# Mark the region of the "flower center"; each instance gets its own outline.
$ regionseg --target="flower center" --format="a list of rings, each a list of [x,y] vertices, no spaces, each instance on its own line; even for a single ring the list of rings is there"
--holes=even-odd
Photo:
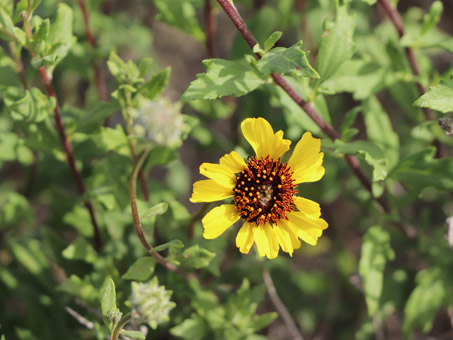
[[[242,219],[249,222],[257,225],[264,224],[270,221],[276,225],[280,219],[287,219],[286,213],[294,210],[295,206],[293,196],[297,193],[291,171],[287,164],[281,164],[280,159],[272,160],[269,155],[265,158],[258,159],[254,156],[250,158],[244,170],[237,174],[233,201]]]

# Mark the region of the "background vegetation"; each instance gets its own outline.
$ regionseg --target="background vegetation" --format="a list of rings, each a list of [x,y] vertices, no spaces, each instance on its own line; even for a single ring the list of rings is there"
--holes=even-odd
[[[453,217],[453,125],[451,115],[453,111],[453,5],[452,1],[324,0],[236,0],[233,5],[227,0],[58,1],[54,0],[0,0],[0,333],[3,339],[101,339],[122,337],[156,339],[451,339],[453,335]],[[329,226],[315,248],[305,244],[291,258],[285,254],[271,261],[240,253],[235,246],[235,227],[215,240],[203,240],[200,220],[210,206],[188,203],[193,182],[201,178],[197,167],[203,162],[217,162],[220,156],[234,149],[244,155],[252,152],[238,130],[244,117],[263,117],[295,143],[306,130],[321,138],[326,174],[320,182],[299,186],[301,194],[320,203]],[[144,235],[138,235],[137,216],[141,216]],[[131,195],[137,178],[137,198]]]

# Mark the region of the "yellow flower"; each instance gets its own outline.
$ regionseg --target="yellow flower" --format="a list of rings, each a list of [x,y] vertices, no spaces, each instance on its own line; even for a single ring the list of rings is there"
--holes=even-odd
[[[320,206],[316,202],[297,196],[296,186],[301,183],[318,181],[325,173],[322,163],[324,154],[320,151],[321,141],[306,132],[297,144],[292,155],[287,163],[281,163],[280,158],[289,148],[291,141],[283,138],[283,131],[274,132],[270,124],[264,118],[250,118],[244,120],[241,125],[242,133],[254,149],[256,156],[249,157],[246,163],[235,150],[222,157],[219,164],[203,163],[200,167],[200,173],[208,178],[194,183],[191,202],[213,202],[233,197],[233,204],[224,204],[213,209],[202,219],[204,230],[203,236],[207,239],[215,239],[241,218],[244,222],[236,237],[236,245],[242,253],[248,253],[255,242],[260,256],[266,256],[270,259],[277,257],[280,248],[292,256],[293,251],[301,246],[299,238],[311,245],[315,245],[323,230],[328,227],[326,221],[320,218]]]

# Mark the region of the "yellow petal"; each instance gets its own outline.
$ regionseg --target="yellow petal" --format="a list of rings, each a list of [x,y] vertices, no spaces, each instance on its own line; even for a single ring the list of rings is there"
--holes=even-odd
[[[233,191],[218,184],[216,181],[210,179],[208,180],[202,180],[198,181],[193,184],[193,192],[190,201],[194,203],[205,202],[212,202],[222,200],[229,197],[233,197]]]
[[[224,231],[236,222],[240,218],[239,214],[236,210],[234,205],[230,204],[226,204],[220,206],[213,209],[202,219],[202,223],[204,230],[203,237],[207,239],[212,239],[216,238],[221,235]]]
[[[228,154],[224,155],[220,160],[220,165],[221,165],[227,168],[233,173],[238,173],[242,171],[246,166],[246,164],[242,158],[237,152],[233,151]]]
[[[254,242],[253,231],[254,225],[251,224],[247,222],[245,222],[239,231],[236,238],[236,245],[239,249],[241,253],[248,254]]]
[[[325,170],[322,165],[324,153],[320,152],[321,140],[317,138],[313,138],[310,132],[306,132],[296,146],[288,162],[288,164],[294,173],[293,176],[296,184],[306,182],[312,182],[320,180],[325,172]]]
[[[314,219],[309,218],[300,212],[293,211],[293,212],[287,214],[289,224],[293,224],[293,227],[297,229],[298,237],[307,243],[311,245],[316,245],[318,239],[322,234],[322,230],[327,229],[328,225],[326,221],[320,218]]]
[[[243,121],[241,125],[241,129],[244,136],[255,151],[257,158],[265,158],[268,154],[272,159],[277,159],[283,155],[289,148],[291,141],[283,139],[283,132],[279,131],[274,134],[272,127],[264,118],[248,118]]]
[[[278,243],[279,243],[283,251],[289,253],[290,256],[292,256],[294,249],[298,249],[301,245],[301,243],[297,237],[297,231],[292,225],[288,224],[285,220],[280,220],[278,225],[274,225],[275,232],[277,236]]]
[[[234,173],[226,167],[219,164],[207,163],[201,163],[199,170],[201,174],[215,181],[220,185],[226,188],[233,189],[236,184],[236,177]]]
[[[320,205],[318,203],[302,197],[294,196],[293,198],[296,206],[299,211],[300,211],[309,218],[313,219],[317,219],[320,217],[321,213]]]
[[[255,242],[257,246],[258,252],[260,256],[265,256],[270,259],[274,259],[278,254],[279,250],[279,246],[278,242],[277,237],[274,230],[270,224],[266,223],[263,227],[263,225],[253,227],[253,233]]]

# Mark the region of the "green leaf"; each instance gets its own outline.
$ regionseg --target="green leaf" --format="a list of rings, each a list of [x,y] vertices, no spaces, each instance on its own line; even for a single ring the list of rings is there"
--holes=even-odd
[[[352,155],[361,155],[368,164],[373,167],[373,182],[383,180],[387,177],[388,167],[388,161],[382,157],[384,156],[379,146],[372,142],[364,141],[357,141],[349,143],[343,143],[337,140],[335,142],[336,148],[335,152],[338,153]]]
[[[205,249],[201,248],[197,245],[195,245],[185,250],[178,258],[178,261],[184,266],[196,269],[201,269],[199,268],[207,267],[212,259],[217,255]]]
[[[434,1],[431,6],[429,12],[425,14],[423,18],[423,22],[421,30],[421,34],[424,34],[429,31],[433,28],[439,23],[443,10],[443,5],[441,1]]]
[[[147,211],[140,216],[140,219],[148,218],[149,217],[153,217],[157,215],[161,215],[165,213],[166,212],[168,208],[168,204],[166,203],[160,203],[147,210]]]
[[[126,273],[122,275],[122,279],[138,281],[145,281],[151,276],[154,271],[155,266],[157,261],[152,257],[148,256],[146,257],[142,257],[137,259],[128,269]]]
[[[330,79],[324,82],[319,89],[323,93],[332,94],[342,92],[348,92],[353,94],[354,99],[358,100],[365,99],[382,89],[385,85],[385,78],[387,71],[386,69],[375,63],[361,59],[353,59],[344,62],[335,72]]]
[[[0,37],[5,40],[10,41],[12,40],[11,36],[15,37],[14,30],[14,25],[9,14],[1,7],[0,8]]]
[[[190,34],[198,40],[202,42],[205,40],[205,35],[198,22],[195,9],[192,3],[186,0],[154,0],[154,3],[159,11],[156,19],[178,28]]]
[[[170,329],[170,333],[175,336],[180,338],[189,340],[196,339],[203,339],[209,331],[209,327],[207,323],[203,319],[199,317],[194,315],[192,318],[184,320],[183,322],[176,326]]]
[[[453,158],[434,159],[435,149],[436,148],[430,147],[415,153],[404,159],[392,170],[389,176],[399,181],[409,189],[418,192],[424,188],[430,186],[443,191],[453,191]]]
[[[368,137],[370,141],[374,142],[380,147],[388,161],[389,167],[395,166],[399,160],[399,138],[397,133],[393,129],[389,116],[383,109],[376,97],[372,97],[363,102],[363,114]]]
[[[336,19],[324,33],[322,38],[316,64],[316,69],[321,77],[321,81],[324,81],[330,78],[344,62],[351,58],[354,52],[355,46],[353,40],[353,36],[355,28],[355,20],[354,15],[348,14],[347,6],[340,6],[337,11]]]
[[[37,88],[32,88],[31,90],[27,90],[24,97],[14,102],[11,98],[5,98],[5,103],[9,110],[13,119],[20,121],[24,121],[28,123],[36,123],[44,120],[52,115],[56,104],[55,98],[46,96]]]
[[[289,48],[278,47],[272,49],[268,52],[258,61],[257,66],[260,71],[266,74],[276,73],[285,74],[293,70],[298,69],[303,77],[315,78],[319,78],[318,74],[310,65],[305,52],[301,49],[302,41],[300,41],[296,44]]]
[[[171,68],[167,67],[166,69],[153,75],[153,77],[140,88],[138,92],[148,99],[152,100],[155,96],[161,93],[167,85],[170,75]]]
[[[22,10],[23,11],[27,12],[30,16],[31,18],[31,15],[41,2],[41,0],[20,0],[17,4],[15,9],[14,18],[14,22],[17,23],[22,21],[21,14]]]
[[[32,65],[36,68],[46,65],[47,67],[47,72],[51,73],[55,67],[67,54],[76,41],[72,28],[73,15],[72,8],[63,3],[59,3],[59,4],[55,20],[48,29],[49,33],[47,39],[42,44],[38,44],[36,51],[38,55],[32,59]]]
[[[119,104],[115,101],[111,101],[107,102],[99,102],[78,121],[76,132],[91,133],[98,130],[102,126],[104,121],[112,114],[119,109]]]
[[[129,338],[134,339],[143,340],[145,339],[145,335],[142,332],[138,331],[133,331],[121,330],[120,334],[121,334]]]
[[[361,110],[362,109],[360,106],[352,109],[348,111],[345,115],[342,126],[341,127],[341,140],[344,142],[348,142],[352,137],[358,133],[358,129],[352,127],[358,114]]]
[[[182,241],[176,239],[174,240],[173,240],[155,247],[153,247],[153,250],[157,252],[160,252],[170,248],[182,248],[184,247],[184,243],[183,245]]]
[[[64,249],[62,253],[63,257],[69,260],[81,260],[88,263],[95,263],[98,259],[98,255],[92,246],[84,237],[78,237],[74,242]]]
[[[20,222],[25,221],[27,224],[32,225],[33,217],[31,208],[27,199],[23,196],[15,192],[11,191],[0,192],[0,229],[15,225],[17,226],[20,225]],[[3,142],[4,132],[0,136],[0,160],[3,155],[4,150],[3,146],[4,140]]]
[[[362,1],[370,5],[370,6],[375,4],[377,1],[378,0],[360,0]]]
[[[112,322],[112,316],[120,312],[116,305],[116,294],[114,281],[110,278],[107,278],[101,290],[101,306],[104,323],[110,328],[113,326],[114,322]]]
[[[423,332],[428,332],[432,327],[435,316],[439,308],[444,305],[447,307],[448,303],[448,294],[447,289],[451,290],[451,281],[446,278],[443,269],[435,267],[423,270],[416,275],[417,285],[407,300],[404,310],[403,332],[406,339],[411,339],[410,333],[417,327],[421,328]]]
[[[449,112],[453,112],[453,87],[450,81],[450,83],[441,84],[430,88],[427,92],[414,102],[414,105],[424,108],[428,108],[445,113]]]
[[[263,45],[264,47],[264,52],[266,52],[270,50],[280,38],[282,36],[282,32],[278,31],[274,32],[273,32],[266,40]]]
[[[39,241],[35,240],[31,240],[24,244],[18,243],[14,243],[10,246],[15,259],[33,275],[39,275],[43,273],[44,269],[49,268],[49,262],[42,252],[42,245]]]
[[[244,60],[231,61],[220,59],[207,59],[203,61],[207,73],[198,74],[196,80],[192,82],[182,96],[180,101],[187,101],[195,99],[216,99],[224,96],[231,95],[237,97],[242,96],[256,89],[267,80],[267,76],[263,75],[247,62]]]
[[[359,273],[362,278],[365,297],[369,315],[374,315],[378,309],[383,287],[384,272],[387,261],[393,260],[395,256],[390,244],[390,235],[386,230],[379,226],[369,228],[364,237],[359,264]]]

